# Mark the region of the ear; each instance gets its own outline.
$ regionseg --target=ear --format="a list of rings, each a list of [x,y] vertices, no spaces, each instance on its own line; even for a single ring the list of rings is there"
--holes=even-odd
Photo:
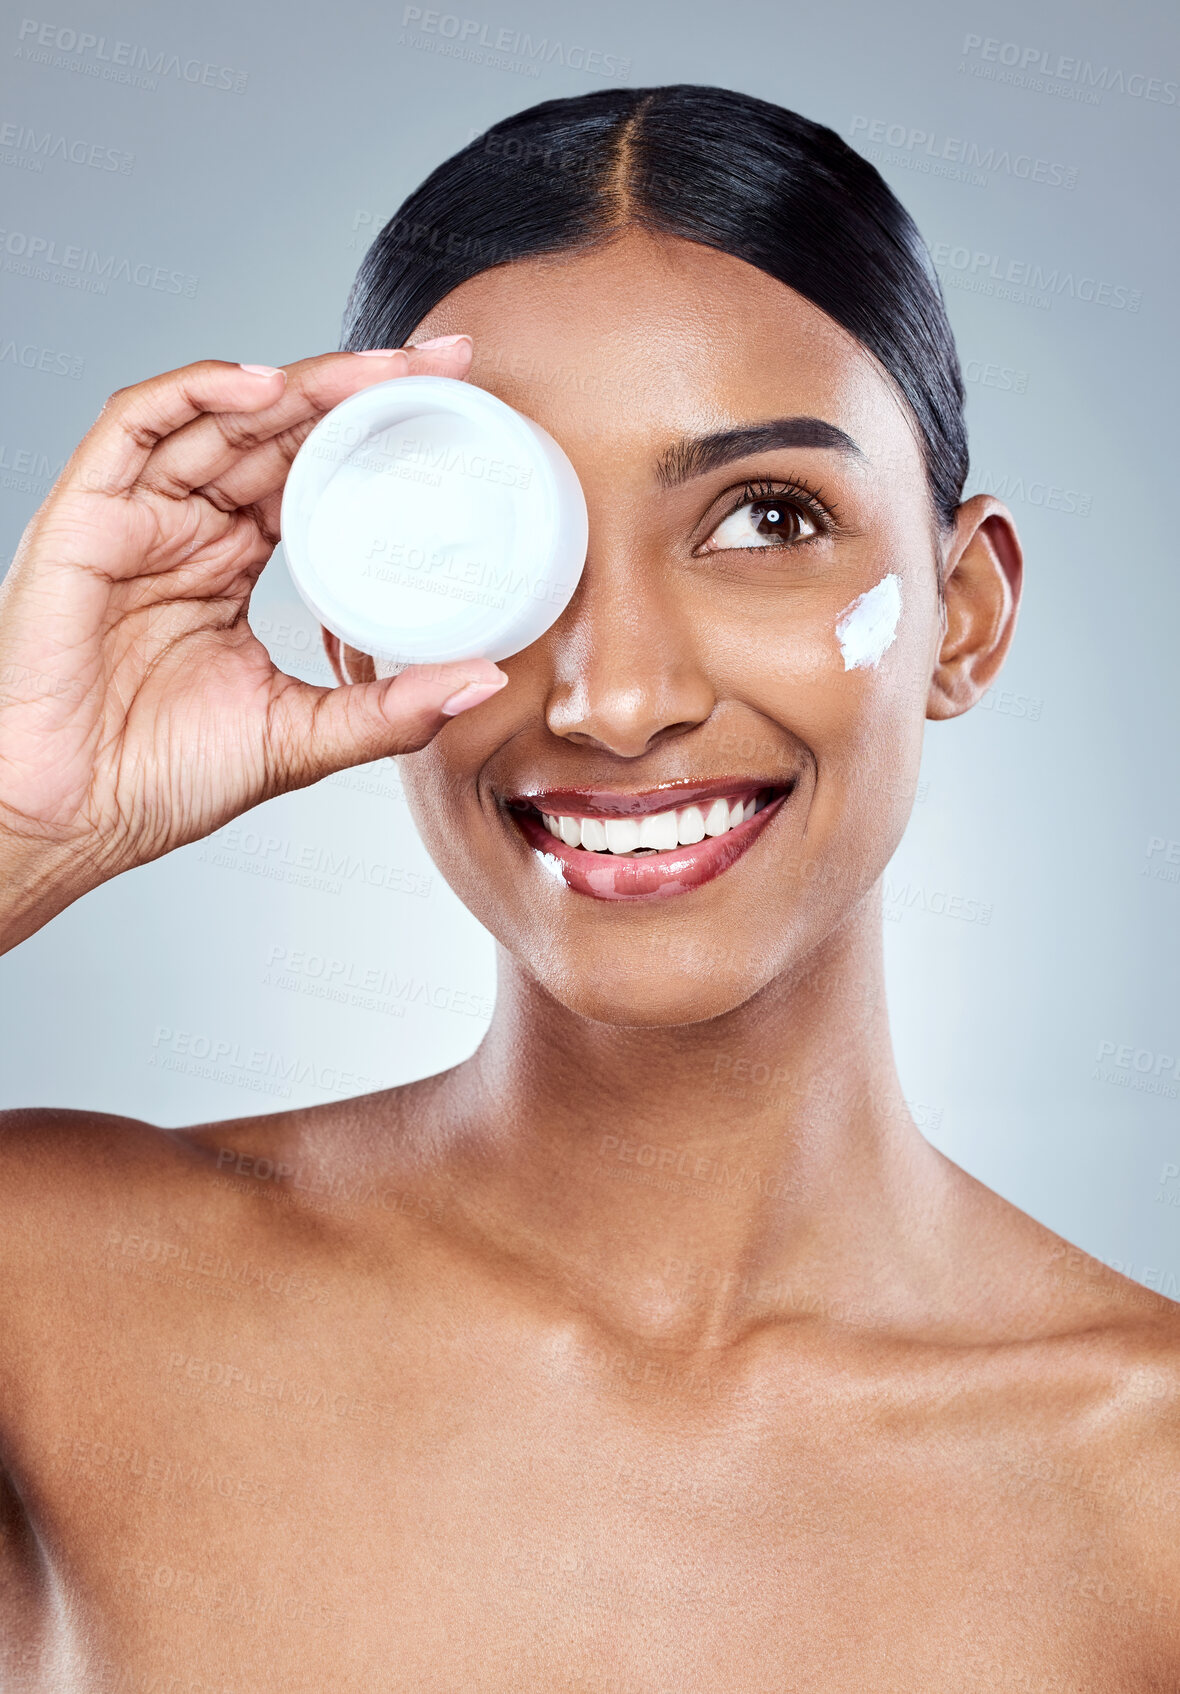
[[[1022,587],[1023,561],[1021,545],[1009,510],[993,496],[979,493],[959,506],[953,531],[944,553],[944,592],[943,637],[929,693],[926,717],[934,721],[956,717],[973,706],[992,684],[1003,663],[1014,632]]]
[[[375,669],[372,657],[344,643],[333,633],[321,626],[321,633],[324,650],[338,682],[342,684],[371,681],[375,679]]]

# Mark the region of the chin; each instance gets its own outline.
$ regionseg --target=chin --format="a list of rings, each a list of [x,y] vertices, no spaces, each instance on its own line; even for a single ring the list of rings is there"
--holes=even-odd
[[[740,978],[724,973],[687,971],[672,954],[660,966],[652,955],[635,971],[621,972],[617,960],[603,961],[602,970],[587,969],[584,957],[566,973],[540,972],[526,959],[520,959],[524,968],[551,997],[576,1016],[598,1023],[623,1028],[671,1028],[708,1022],[731,1013],[753,998],[765,985],[765,980],[745,973]]]

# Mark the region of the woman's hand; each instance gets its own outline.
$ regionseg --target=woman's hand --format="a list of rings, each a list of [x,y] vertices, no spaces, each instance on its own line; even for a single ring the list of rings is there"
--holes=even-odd
[[[210,360],[189,365],[116,392],[70,459],[24,535],[0,595],[0,951],[15,944],[92,886],[207,833],[270,796],[311,783],[337,769],[424,746],[454,712],[487,697],[477,689],[453,699],[468,684],[501,685],[505,676],[487,659],[408,669],[396,677],[335,688],[310,685],[278,670],[246,621],[251,591],[278,540],[282,490],[293,455],[319,419],[348,395],[375,382],[410,373],[463,376],[470,362],[471,342],[466,338],[432,350],[327,354],[275,370]]]

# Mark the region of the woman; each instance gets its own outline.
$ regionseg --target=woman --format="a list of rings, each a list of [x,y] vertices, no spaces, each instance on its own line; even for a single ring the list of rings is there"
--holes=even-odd
[[[958,366],[937,283],[913,225],[875,172],[825,128],[720,88],[676,86],[548,102],[499,124],[428,178],[366,255],[347,312],[344,350],[275,370],[206,360],[116,393],[31,524],[3,592],[4,940],[13,946],[89,889],[327,772],[393,753],[432,857],[500,946],[496,1015],[477,1054],[446,1074],[342,1103],[172,1131],[94,1113],[11,1111],[4,1126],[3,1421],[10,1686],[86,1690],[1173,1690],[1180,1685],[1175,1308],[1077,1252],[936,1153],[909,1119],[892,1060],[882,980],[880,885],[914,795],[924,720],[959,716],[994,682],[1014,631],[1022,558],[1010,513],[990,495],[961,500],[967,461]],[[544,425],[572,458],[590,507],[590,554],[574,601],[543,638],[499,667],[480,661],[376,677],[371,659],[324,635],[341,688],[321,690],[278,673],[246,624],[250,590],[274,545],[286,466],[317,418],[359,387],[418,371],[470,378]]]

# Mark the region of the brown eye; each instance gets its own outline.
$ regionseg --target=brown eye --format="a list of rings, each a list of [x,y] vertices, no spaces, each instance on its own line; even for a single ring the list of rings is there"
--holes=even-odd
[[[787,545],[819,533],[814,521],[789,500],[779,496],[763,496],[755,500],[748,501],[726,517],[699,551],[717,551],[731,549],[758,549]]]

